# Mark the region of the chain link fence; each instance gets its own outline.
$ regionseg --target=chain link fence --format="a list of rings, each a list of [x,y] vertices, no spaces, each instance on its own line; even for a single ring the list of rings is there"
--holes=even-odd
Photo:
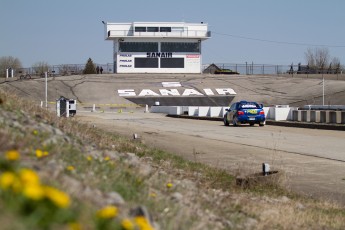
[[[212,64],[206,64],[202,65],[202,73],[207,74],[215,74],[215,69],[222,70],[227,70],[233,74],[250,75],[315,75],[315,76],[324,74],[329,75],[333,75],[337,77],[334,79],[339,79],[339,77],[345,73],[344,68],[326,68],[322,69],[310,68],[308,66],[297,64],[299,65],[281,65],[263,64],[245,63],[241,64],[221,63],[214,63]],[[48,76],[57,76],[78,75],[82,74],[86,64],[62,64],[60,65],[53,65],[48,67]],[[35,76],[40,77],[44,76],[43,73],[38,72],[36,67],[29,68],[14,69],[13,73],[15,78],[19,76],[29,74],[34,77]],[[103,74],[109,74],[114,72],[114,68],[113,63],[101,64],[96,63],[95,66],[103,69]],[[0,77],[6,77],[6,70],[0,72]]]
[[[243,75],[269,75],[302,74],[343,74],[344,71],[343,68],[337,67],[339,68],[322,68],[324,69],[316,68],[312,68],[305,65],[280,65],[260,64],[248,63],[240,64],[218,63],[214,63],[212,64],[205,64],[202,69],[203,73],[207,73],[211,74],[214,73],[214,69],[217,68],[220,70],[232,70],[227,72],[237,73]],[[213,69],[208,67],[213,66]]]
[[[74,75],[78,75],[83,74],[83,71],[85,67],[85,64],[64,64],[60,65],[53,65],[48,67],[48,75],[51,76],[61,76]],[[31,67],[27,68],[23,68],[13,69],[13,73],[14,77],[18,77],[22,75],[26,75],[28,74],[34,77],[35,76],[40,77],[44,76],[44,73],[37,71],[37,67]],[[105,64],[95,64],[95,67],[99,66],[98,67],[103,69],[103,74],[106,74],[113,73],[113,64],[109,63]],[[2,77],[6,77],[6,70],[2,70],[0,76]]]

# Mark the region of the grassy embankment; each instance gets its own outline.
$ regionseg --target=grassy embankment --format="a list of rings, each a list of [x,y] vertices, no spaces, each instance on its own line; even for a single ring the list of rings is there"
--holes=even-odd
[[[148,147],[139,142],[126,139],[80,123],[73,119],[58,118],[53,114],[36,106],[31,102],[16,97],[0,90],[0,225],[7,229],[150,229],[156,225],[161,229],[345,229],[345,209],[335,204],[305,198],[292,193],[283,188],[279,180],[273,180],[264,186],[259,184],[248,189],[237,187],[233,177],[224,171],[194,162],[186,161],[172,154]],[[134,215],[132,210],[139,206],[148,211],[149,215]],[[114,199],[114,193],[121,198]]]

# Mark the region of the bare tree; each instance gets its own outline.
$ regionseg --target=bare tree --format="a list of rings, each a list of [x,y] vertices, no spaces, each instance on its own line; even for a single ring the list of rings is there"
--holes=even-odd
[[[318,48],[312,49],[308,48],[307,52],[305,54],[306,62],[309,64],[310,68],[314,68],[323,70],[329,63],[329,61],[330,57],[328,48]]]
[[[33,70],[35,71],[37,75],[43,75],[44,73],[49,71],[50,65],[49,67],[48,63],[41,61],[43,62],[38,62],[32,65]]]
[[[334,69],[335,69],[334,73],[339,74],[342,69],[340,61],[341,60],[337,57],[333,57],[332,61],[331,61],[333,68]]]
[[[6,69],[11,68],[15,70],[18,69],[22,68],[22,66],[21,61],[17,58],[10,56],[6,56],[4,57],[0,57],[0,75],[1,77],[5,77],[6,75]]]
[[[305,57],[306,61],[308,64],[310,68],[315,68],[316,66],[315,62],[315,58],[314,51],[311,49],[309,47],[305,53]]]

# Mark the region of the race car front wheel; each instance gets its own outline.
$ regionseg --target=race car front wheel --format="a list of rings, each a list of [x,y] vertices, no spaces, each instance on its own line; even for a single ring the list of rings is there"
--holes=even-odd
[[[224,122],[225,127],[226,126],[229,126],[229,123],[225,115],[223,120]]]

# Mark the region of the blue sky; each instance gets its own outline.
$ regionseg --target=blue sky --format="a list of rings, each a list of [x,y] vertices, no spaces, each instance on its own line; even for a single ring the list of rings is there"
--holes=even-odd
[[[51,65],[64,64],[84,64],[90,56],[95,63],[103,64],[112,62],[112,42],[104,40],[104,28],[101,21],[114,22],[154,21],[173,22],[203,22],[208,23],[212,38],[203,43],[203,63],[237,63],[278,64],[305,63],[305,53],[308,48],[313,48],[317,45],[325,45],[329,50],[331,57],[338,57],[343,65],[345,61],[345,31],[343,25],[345,21],[345,1],[341,0],[263,0],[257,1],[241,0],[216,0],[212,1],[196,0],[120,0],[101,0],[97,1],[85,0],[0,0],[0,57],[7,56],[12,56],[20,59],[24,67],[29,67],[35,63],[44,61]]]

